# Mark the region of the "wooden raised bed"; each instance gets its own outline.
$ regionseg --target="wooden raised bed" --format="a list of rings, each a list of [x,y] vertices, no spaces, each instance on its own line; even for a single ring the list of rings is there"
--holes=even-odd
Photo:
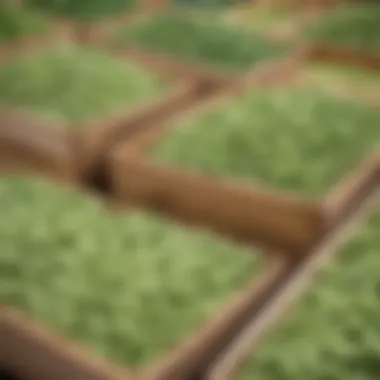
[[[133,378],[131,373],[106,362],[100,358],[91,355],[81,348],[66,341],[57,335],[51,333],[16,311],[3,307],[0,310],[0,369],[14,376],[15,380],[43,380],[86,379],[90,380],[113,379],[127,380]],[[1,380],[7,379],[0,376]]]
[[[45,331],[19,314],[4,307],[0,311],[0,362],[3,368],[24,380],[86,379],[91,380],[144,379],[155,380],[198,379],[223,380],[231,377],[253,343],[257,343],[290,302],[304,290],[316,271],[322,267],[347,237],[348,228],[360,217],[373,210],[373,203],[378,201],[380,181],[380,152],[374,152],[329,195],[323,200],[305,199],[270,189],[248,187],[227,181],[213,180],[194,174],[179,172],[164,166],[154,164],[131,155],[123,149],[109,149],[101,157],[91,154],[95,159],[83,162],[81,152],[92,147],[75,139],[36,120],[32,121],[14,112],[2,111],[0,115],[0,158],[2,173],[18,171],[31,175],[40,175],[77,187],[116,203],[121,207],[125,204],[167,216],[187,225],[207,228],[250,246],[260,246],[268,259],[268,272],[260,282],[255,282],[203,329],[165,359],[135,374],[84,354],[82,350]]]
[[[117,44],[112,41],[113,35],[120,28],[116,23],[115,27],[109,28],[108,31],[96,37],[94,32],[94,38],[89,37],[80,40],[85,44],[93,44],[120,57],[134,61],[141,65],[142,67],[147,68],[166,78],[174,80],[202,80],[207,79],[216,83],[227,83],[234,80],[241,75],[250,72],[256,68],[266,64],[270,65],[280,60],[288,55],[292,56],[298,48],[296,45],[294,49],[290,47],[288,52],[283,55],[279,55],[275,58],[265,58],[265,56],[244,69],[230,70],[220,67],[216,67],[211,63],[186,60],[174,54],[158,50],[154,51],[138,44]],[[130,29],[151,19],[152,14],[144,14],[136,23],[128,24],[127,29]],[[283,41],[275,41],[271,40],[273,44],[278,44]],[[269,44],[271,39],[267,38]],[[265,40],[265,34],[262,38]]]
[[[47,331],[17,312],[5,307],[0,307],[0,371],[5,370],[23,380],[126,380],[131,379],[162,380],[223,380],[231,378],[253,344],[257,343],[289,304],[305,289],[315,272],[322,267],[345,240],[354,221],[374,209],[373,204],[378,201],[380,182],[380,152],[375,152],[335,190],[323,200],[307,199],[269,189],[248,187],[226,180],[213,180],[191,173],[182,172],[147,161],[136,155],[139,140],[142,147],[149,144],[163,132],[168,121],[189,112],[196,112],[237,95],[251,86],[273,85],[286,80],[316,52],[306,49],[280,61],[254,69],[232,80],[222,81],[198,74],[195,81],[187,81],[175,87],[166,97],[140,109],[113,119],[90,124],[80,132],[68,132],[14,111],[0,110],[0,174],[20,172],[26,175],[41,176],[101,197],[107,204],[117,205],[120,209],[131,206],[168,217],[188,226],[207,229],[250,247],[261,247],[268,264],[267,272],[259,282],[254,281],[212,321],[167,357],[136,373],[123,369],[84,352],[84,350]]]
[[[77,138],[91,145],[92,149],[86,151],[92,154],[96,151],[97,156],[102,155],[115,141],[119,143],[125,140],[128,146],[135,152],[145,149],[159,137],[166,129],[167,124],[176,118],[188,115],[190,113],[199,112],[236,96],[254,86],[278,85],[292,78],[302,66],[308,56],[308,50],[302,49],[285,58],[263,62],[240,74],[231,74],[212,70],[206,67],[185,63],[171,59],[164,55],[159,55],[141,51],[137,49],[125,49],[121,52],[103,45],[100,40],[96,42],[88,40],[78,41],[72,24],[65,22],[60,28],[59,40],[56,35],[49,36],[43,41],[34,40],[29,42],[22,41],[5,49],[9,58],[47,49],[55,45],[60,41],[95,46],[103,51],[107,51],[124,59],[135,61],[144,68],[148,68],[163,78],[178,82],[162,97],[139,107],[103,120],[87,123],[83,127]],[[15,52],[15,46],[20,46],[16,54],[10,54],[9,50]],[[133,144],[128,143],[132,137]]]
[[[127,140],[123,141],[119,144],[129,151],[135,153],[140,154],[147,150],[161,139],[170,128],[175,120],[203,113],[211,109],[228,103],[235,98],[242,95],[252,89],[256,88],[274,86],[280,86],[294,79],[303,67],[308,58],[309,53],[307,49],[301,49],[292,55],[281,60],[269,63],[264,63],[229,81],[217,81],[205,79],[200,79],[188,87],[193,89],[186,93],[183,85],[178,86],[178,94],[181,94],[174,103],[168,98],[166,103],[164,100],[152,104],[151,113],[152,117],[144,118],[144,128],[140,129],[131,142]],[[100,141],[104,141],[104,134],[111,136],[110,130],[114,130],[113,134],[120,136],[122,128],[116,124],[104,127],[100,126],[94,134],[95,128],[89,128],[88,133],[95,137]],[[181,97],[185,101],[186,98],[190,100],[187,107],[177,108],[176,111],[163,118],[158,115],[164,115],[163,111],[175,107]],[[147,115],[146,108],[131,115],[130,124],[135,126],[137,120],[142,120],[143,114]],[[193,91],[193,95],[190,101],[191,91]]]

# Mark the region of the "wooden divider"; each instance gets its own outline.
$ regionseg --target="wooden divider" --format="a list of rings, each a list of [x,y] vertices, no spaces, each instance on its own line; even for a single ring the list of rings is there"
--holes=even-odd
[[[126,149],[135,151],[134,149],[135,139],[139,140],[141,135],[149,134],[153,130],[159,130],[161,134],[163,131],[163,125],[175,119],[185,113],[195,105],[202,101],[217,90],[213,84],[206,81],[180,83],[172,88],[168,93],[159,98],[154,99],[150,104],[143,104],[139,107],[116,116],[78,127],[76,136],[72,138],[76,141],[77,164],[83,173],[87,171],[92,171],[91,166],[102,160],[117,146],[122,145]]]
[[[207,228],[245,244],[255,244],[272,249],[298,254],[310,246],[327,228],[322,206],[317,203],[299,199],[280,192],[273,192],[262,189],[236,185],[230,182],[213,180],[195,174],[185,173],[163,166],[153,164],[137,158],[123,150],[116,152],[102,152],[105,156],[92,156],[92,160],[83,163],[88,157],[81,152],[95,152],[86,145],[74,145],[74,138],[61,128],[54,128],[37,120],[31,120],[18,112],[9,110],[0,113],[0,149],[2,156],[2,171],[18,171],[40,175],[56,180],[72,184],[90,191],[100,191],[92,187],[91,176],[103,177],[104,181],[110,180],[108,192],[99,196],[112,197],[116,201],[129,204],[175,218],[181,222]]]
[[[223,349],[229,345],[251,319],[252,315],[256,315],[266,302],[267,298],[280,287],[284,280],[288,275],[290,267],[285,261],[279,260],[276,265],[270,268],[268,273],[264,273],[259,280],[254,279],[214,317],[191,336],[180,346],[168,355],[152,365],[142,372],[142,378],[152,380],[169,380],[180,379],[184,380],[205,379],[205,374],[209,365],[215,360]]]
[[[70,343],[61,337],[48,331],[25,317],[19,312],[0,306],[0,370],[5,369],[13,375],[18,377],[22,380],[130,380],[136,380],[138,376],[106,361],[99,357],[90,354],[76,344]]]
[[[345,177],[341,179],[337,187],[331,190],[329,195],[325,199],[324,207],[329,218],[335,225],[346,217],[345,213],[349,213],[351,208],[357,207],[357,203],[368,195],[376,185],[380,183],[380,147],[363,159],[363,160],[358,167],[345,175]]]
[[[343,66],[349,67],[360,68],[376,72],[380,72],[380,53],[355,50],[348,47],[344,48],[338,46],[317,44],[310,47],[310,60],[315,61],[319,61],[345,65]]]
[[[269,273],[259,283],[255,281],[235,300],[213,320],[191,338],[188,342],[168,356],[166,360],[161,361],[138,374],[127,372],[98,358],[91,357],[82,350],[43,329],[16,312],[4,307],[0,307],[0,368],[9,370],[26,380],[63,380],[69,378],[75,380],[118,380],[137,379],[162,380],[191,380],[195,379],[224,380],[231,378],[237,367],[246,357],[252,344],[260,341],[264,333],[305,288],[312,279],[315,272],[321,268],[348,236],[347,232],[356,220],[367,212],[373,212],[372,204],[378,200],[380,181],[380,158],[377,151],[369,158],[326,199],[326,206],[330,207],[336,201],[335,211],[325,215],[333,222],[321,238],[297,260],[289,260],[286,255],[279,255],[275,264],[269,267]],[[136,166],[137,160],[133,165],[141,170],[141,162]],[[286,202],[279,210],[288,209]],[[356,202],[352,208],[352,199]]]
[[[164,137],[166,133],[176,126],[175,121],[200,116],[214,109],[220,108],[227,105],[235,99],[246,94],[249,90],[280,86],[289,81],[293,81],[308,59],[308,49],[302,48],[290,56],[274,62],[266,62],[230,81],[223,81],[219,82],[212,80],[210,81],[205,78],[194,82],[184,84],[183,89],[187,87],[192,88],[193,93],[192,98],[189,92],[189,101],[187,105],[176,110],[170,117],[164,118],[153,117],[149,119],[151,123],[146,123],[144,128],[139,130],[138,134],[134,135],[133,141],[120,139],[117,146],[121,149],[127,149],[138,154],[144,154]],[[173,89],[173,93],[177,91],[181,92],[181,85]],[[89,128],[89,133],[95,129]],[[159,101],[157,105],[160,103],[164,106],[163,102]],[[160,114],[159,107],[156,111]],[[103,134],[107,134],[106,128]],[[143,108],[140,112],[144,112]],[[116,124],[113,125],[117,128]]]
[[[193,173],[176,170],[166,166],[151,163],[130,157],[126,157],[114,161],[112,170],[115,189],[113,195],[121,204],[124,200],[130,205],[166,216],[185,224],[207,228],[235,241],[250,245],[257,245],[261,248],[268,248],[297,256],[309,248],[325,232],[327,227],[322,207],[319,203],[299,199],[282,192],[277,192],[257,187],[240,185],[235,182],[216,180]]]
[[[334,221],[325,235],[301,260],[293,266],[290,276],[280,287],[272,299],[267,299],[267,303],[261,312],[251,316],[251,319],[228,347],[224,348],[216,360],[208,367],[205,380],[223,380],[232,379],[250,353],[261,341],[266,332],[279,318],[285,312],[291,307],[300,295],[304,293],[315,277],[332,258],[352,235],[368,218],[375,211],[373,206],[377,204],[380,193],[380,178],[375,171],[375,166],[367,166],[367,158],[363,164],[351,173],[349,177],[339,183],[332,198],[328,195],[327,204],[332,205],[331,200],[345,200],[337,203],[334,208],[335,214],[329,214]],[[347,187],[347,183],[355,184],[353,187]],[[351,203],[352,198],[357,201]]]
[[[247,89],[252,89],[258,86],[268,86],[286,82],[286,80],[291,80],[304,66],[310,58],[310,46],[301,46],[291,54],[281,59],[269,62],[267,61],[253,68],[242,74],[240,79],[235,86]]]

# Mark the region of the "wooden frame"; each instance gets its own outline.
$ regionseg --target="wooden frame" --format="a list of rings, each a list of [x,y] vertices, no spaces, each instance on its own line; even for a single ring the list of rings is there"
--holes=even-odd
[[[19,171],[29,175],[40,175],[97,195],[118,206],[130,205],[165,215],[187,225],[204,227],[243,243],[262,247],[268,259],[268,272],[261,282],[250,284],[241,296],[182,347],[178,348],[164,360],[135,374],[78,354],[78,349],[53,336],[15,312],[5,308],[0,310],[0,363],[28,380],[46,379],[59,380],[69,377],[73,379],[147,379],[151,380],[198,379],[228,379],[246,355],[251,342],[255,344],[292,298],[299,294],[315,272],[348,237],[343,233],[370,203],[378,201],[380,178],[380,155],[377,150],[324,201],[304,199],[268,189],[249,188],[233,183],[208,179],[193,173],[179,172],[167,167],[150,163],[142,158],[118,149],[108,150],[101,156],[92,154],[93,160],[82,160],[84,146],[73,136],[62,130],[29,118],[16,111],[3,110],[0,114],[0,169],[3,173]],[[186,192],[178,183],[185,184]]]
[[[324,199],[311,199],[259,187],[251,187],[227,180],[213,180],[195,173],[184,172],[148,161],[140,154],[163,134],[169,121],[190,112],[197,112],[238,95],[250,88],[277,84],[296,74],[306,61],[324,59],[337,53],[321,53],[321,48],[307,47],[281,60],[255,68],[239,76],[227,77],[192,67],[184,69],[178,64],[162,62],[151,69],[180,82],[174,86],[167,96],[126,114],[102,121],[87,124],[78,132],[70,132],[45,121],[33,118],[16,110],[0,109],[0,176],[19,171],[30,176],[40,176],[101,198],[106,206],[122,208],[131,206],[163,215],[192,228],[205,228],[241,244],[262,248],[267,270],[259,281],[254,280],[212,320],[166,357],[137,372],[123,369],[91,354],[31,321],[20,313],[5,306],[0,306],[0,370],[5,369],[25,380],[196,380],[226,380],[232,378],[252,346],[256,346],[265,333],[311,281],[314,275],[349,237],[356,222],[375,209],[372,205],[378,201],[380,182],[380,152],[375,151]],[[19,54],[30,52],[25,45],[20,44]],[[152,10],[165,3],[152,2]],[[84,33],[81,42],[92,43]],[[77,29],[70,36],[70,41],[75,41]],[[6,49],[2,48],[0,54],[6,55]]]

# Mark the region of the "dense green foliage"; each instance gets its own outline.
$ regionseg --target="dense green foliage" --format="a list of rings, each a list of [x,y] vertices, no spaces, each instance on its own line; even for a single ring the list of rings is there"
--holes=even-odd
[[[380,52],[380,5],[367,5],[365,6],[353,6],[341,8],[331,12],[311,26],[308,33],[311,39],[322,42],[366,50]]]
[[[380,112],[365,105],[334,99],[305,91],[297,90],[292,93],[276,91],[271,94],[262,93],[247,97],[222,110],[213,111],[200,118],[194,118],[177,126],[170,135],[153,151],[156,159],[200,171],[209,175],[237,177],[247,180],[257,179],[277,188],[297,190],[309,194],[323,194],[364,156],[380,143]],[[291,316],[255,356],[243,379],[294,380],[341,380],[377,380],[379,375],[380,339],[378,273],[380,242],[379,235],[380,221],[378,217],[344,250],[338,264],[330,265],[326,274],[292,313]]]
[[[129,11],[135,8],[137,1],[133,0],[26,0],[26,3],[29,7],[52,13],[58,16],[78,19],[84,21],[93,21],[117,15],[123,12]]]
[[[199,118],[193,118],[174,128],[171,132],[154,151],[155,156],[166,162],[174,162],[178,165],[197,169],[208,174],[220,176],[228,175],[247,179],[251,177],[258,178],[275,187],[284,187],[311,193],[324,192],[365,153],[374,145],[380,142],[380,113],[366,106],[332,98],[328,96],[293,89],[293,92],[279,91],[267,94],[261,92],[239,100],[225,109],[212,111]],[[213,154],[210,154],[210,146],[213,146]]]
[[[82,121],[90,117],[103,116],[109,113],[120,112],[123,108],[132,106],[156,95],[162,87],[161,83],[154,77],[134,66],[96,51],[71,47],[61,47],[10,62],[0,68],[0,104],[24,107],[42,113],[46,113],[61,117],[70,122]]]
[[[234,247],[208,236],[186,231],[167,222],[136,213],[123,216],[112,215],[103,210],[92,200],[49,184],[28,180],[2,178],[0,182],[0,201],[4,217],[0,219],[0,301],[20,308],[52,328],[61,331],[69,337],[85,342],[100,353],[124,363],[140,364],[156,356],[194,326],[203,321],[254,272],[254,260],[240,248]],[[133,67],[97,52],[67,47],[22,59],[0,69],[0,103],[27,107],[37,112],[57,115],[69,121],[81,120],[128,106],[157,92],[161,87],[152,77]]]
[[[0,201],[4,217],[0,219],[0,301],[20,308],[40,321],[72,338],[86,342],[100,353],[124,363],[140,364],[155,357],[191,328],[205,320],[259,268],[258,263],[240,249],[205,235],[187,231],[154,217],[136,213],[121,216],[107,214],[92,200],[43,182],[14,178],[0,180]],[[270,186],[313,194],[323,194],[372,147],[380,144],[380,113],[364,105],[330,98],[314,92],[295,91],[254,94],[238,100],[226,108],[180,123],[152,155],[157,159],[219,177],[235,177],[261,181]],[[369,226],[344,251],[338,264],[332,265],[280,330],[256,357],[243,379],[282,380],[377,380],[379,376],[380,339],[378,274],[380,241],[379,237],[380,219],[375,217]],[[64,47],[17,60],[0,68],[0,105],[20,106],[41,114],[51,114],[71,123],[114,112],[156,95],[163,85],[155,78],[135,67],[95,51]],[[170,15],[157,18],[120,36],[120,40],[224,68],[241,69],[258,61],[281,53],[285,48],[271,45],[254,35],[208,22]],[[379,13],[345,10],[346,16],[333,16],[312,29],[311,36],[325,41],[379,50]],[[114,7],[110,14],[127,1],[54,2],[46,0],[29,0],[37,6],[58,14],[88,20],[104,17],[103,7]],[[0,10],[0,41],[44,30],[39,18],[22,12],[12,21],[16,11]]]
[[[0,43],[9,41],[17,38],[41,34],[48,31],[50,24],[44,17],[28,10],[28,11],[17,9],[13,9],[4,7],[0,7]]]
[[[226,69],[236,70],[244,69],[261,60],[275,57],[288,51],[290,49],[281,44],[270,43],[257,34],[239,29],[235,29],[213,21],[209,18],[198,18],[174,12],[152,18],[132,28],[120,32],[116,38],[119,43],[131,44],[177,56],[186,60],[199,62]]]
[[[17,179],[0,181],[0,199],[5,217],[0,220],[0,299],[20,308],[70,337],[86,342],[101,353],[125,363],[140,364],[172,345],[188,328],[196,325],[212,314],[223,301],[245,282],[258,267],[249,255],[237,254],[240,250],[208,236],[186,231],[167,222],[137,213],[116,216],[103,213],[93,201],[44,183]],[[336,100],[313,93],[294,91],[249,96],[234,103],[230,108],[182,123],[156,150],[157,159],[195,168],[211,175],[258,179],[277,187],[292,189],[314,194],[324,192],[364,154],[380,141],[380,113],[365,106]],[[246,377],[273,380],[303,379],[338,378],[342,373],[347,380],[375,380],[370,361],[378,353],[380,330],[378,323],[378,299],[374,289],[377,276],[379,220],[375,220],[346,251],[340,266],[331,266],[327,278],[316,287],[299,307],[274,341],[266,346]]]
[[[212,315],[257,269],[251,255],[242,250],[205,235],[185,231],[177,226],[150,216],[133,213],[122,216],[112,215],[101,209],[91,200],[49,184],[17,179],[1,179],[0,184],[0,200],[4,217],[0,219],[0,300],[21,309],[49,327],[57,330],[69,337],[86,343],[101,354],[126,364],[141,364],[154,359],[164,350],[173,346],[180,337]]]

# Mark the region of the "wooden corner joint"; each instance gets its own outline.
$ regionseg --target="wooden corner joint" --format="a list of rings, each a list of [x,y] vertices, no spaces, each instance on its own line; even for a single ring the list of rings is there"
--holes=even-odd
[[[298,199],[281,192],[275,192],[268,189],[247,187],[230,181],[212,179],[131,157],[120,158],[111,146],[97,153],[93,148],[98,148],[97,144],[91,145],[90,134],[70,133],[61,127],[16,111],[8,110],[0,110],[0,169],[5,172],[21,171],[27,174],[40,175],[56,181],[67,182],[111,200],[130,204],[150,212],[155,212],[191,226],[206,228],[243,244],[254,245],[282,252],[292,252],[296,255],[302,255],[315,241],[321,237],[327,228],[323,207],[317,203]]]
[[[222,180],[210,179],[197,174],[185,172],[131,157],[115,158],[111,149],[103,156],[98,157],[90,152],[89,156],[93,159],[84,164],[82,158],[87,156],[85,140],[75,142],[73,135],[58,127],[13,110],[0,111],[0,168],[2,172],[18,171],[35,174],[41,174],[55,180],[73,182],[93,191],[97,186],[103,194],[138,207],[164,215],[183,223],[195,226],[204,227],[244,244],[256,245],[282,252],[293,252],[293,255],[301,255],[327,231],[331,218],[325,205],[295,198],[281,192],[274,192],[267,189],[249,187]],[[376,152],[362,166],[357,175],[363,176],[363,183],[372,182],[379,174],[379,156]],[[329,203],[352,202],[352,191],[347,190],[344,195],[331,196]],[[95,164],[97,178],[87,176]]]

